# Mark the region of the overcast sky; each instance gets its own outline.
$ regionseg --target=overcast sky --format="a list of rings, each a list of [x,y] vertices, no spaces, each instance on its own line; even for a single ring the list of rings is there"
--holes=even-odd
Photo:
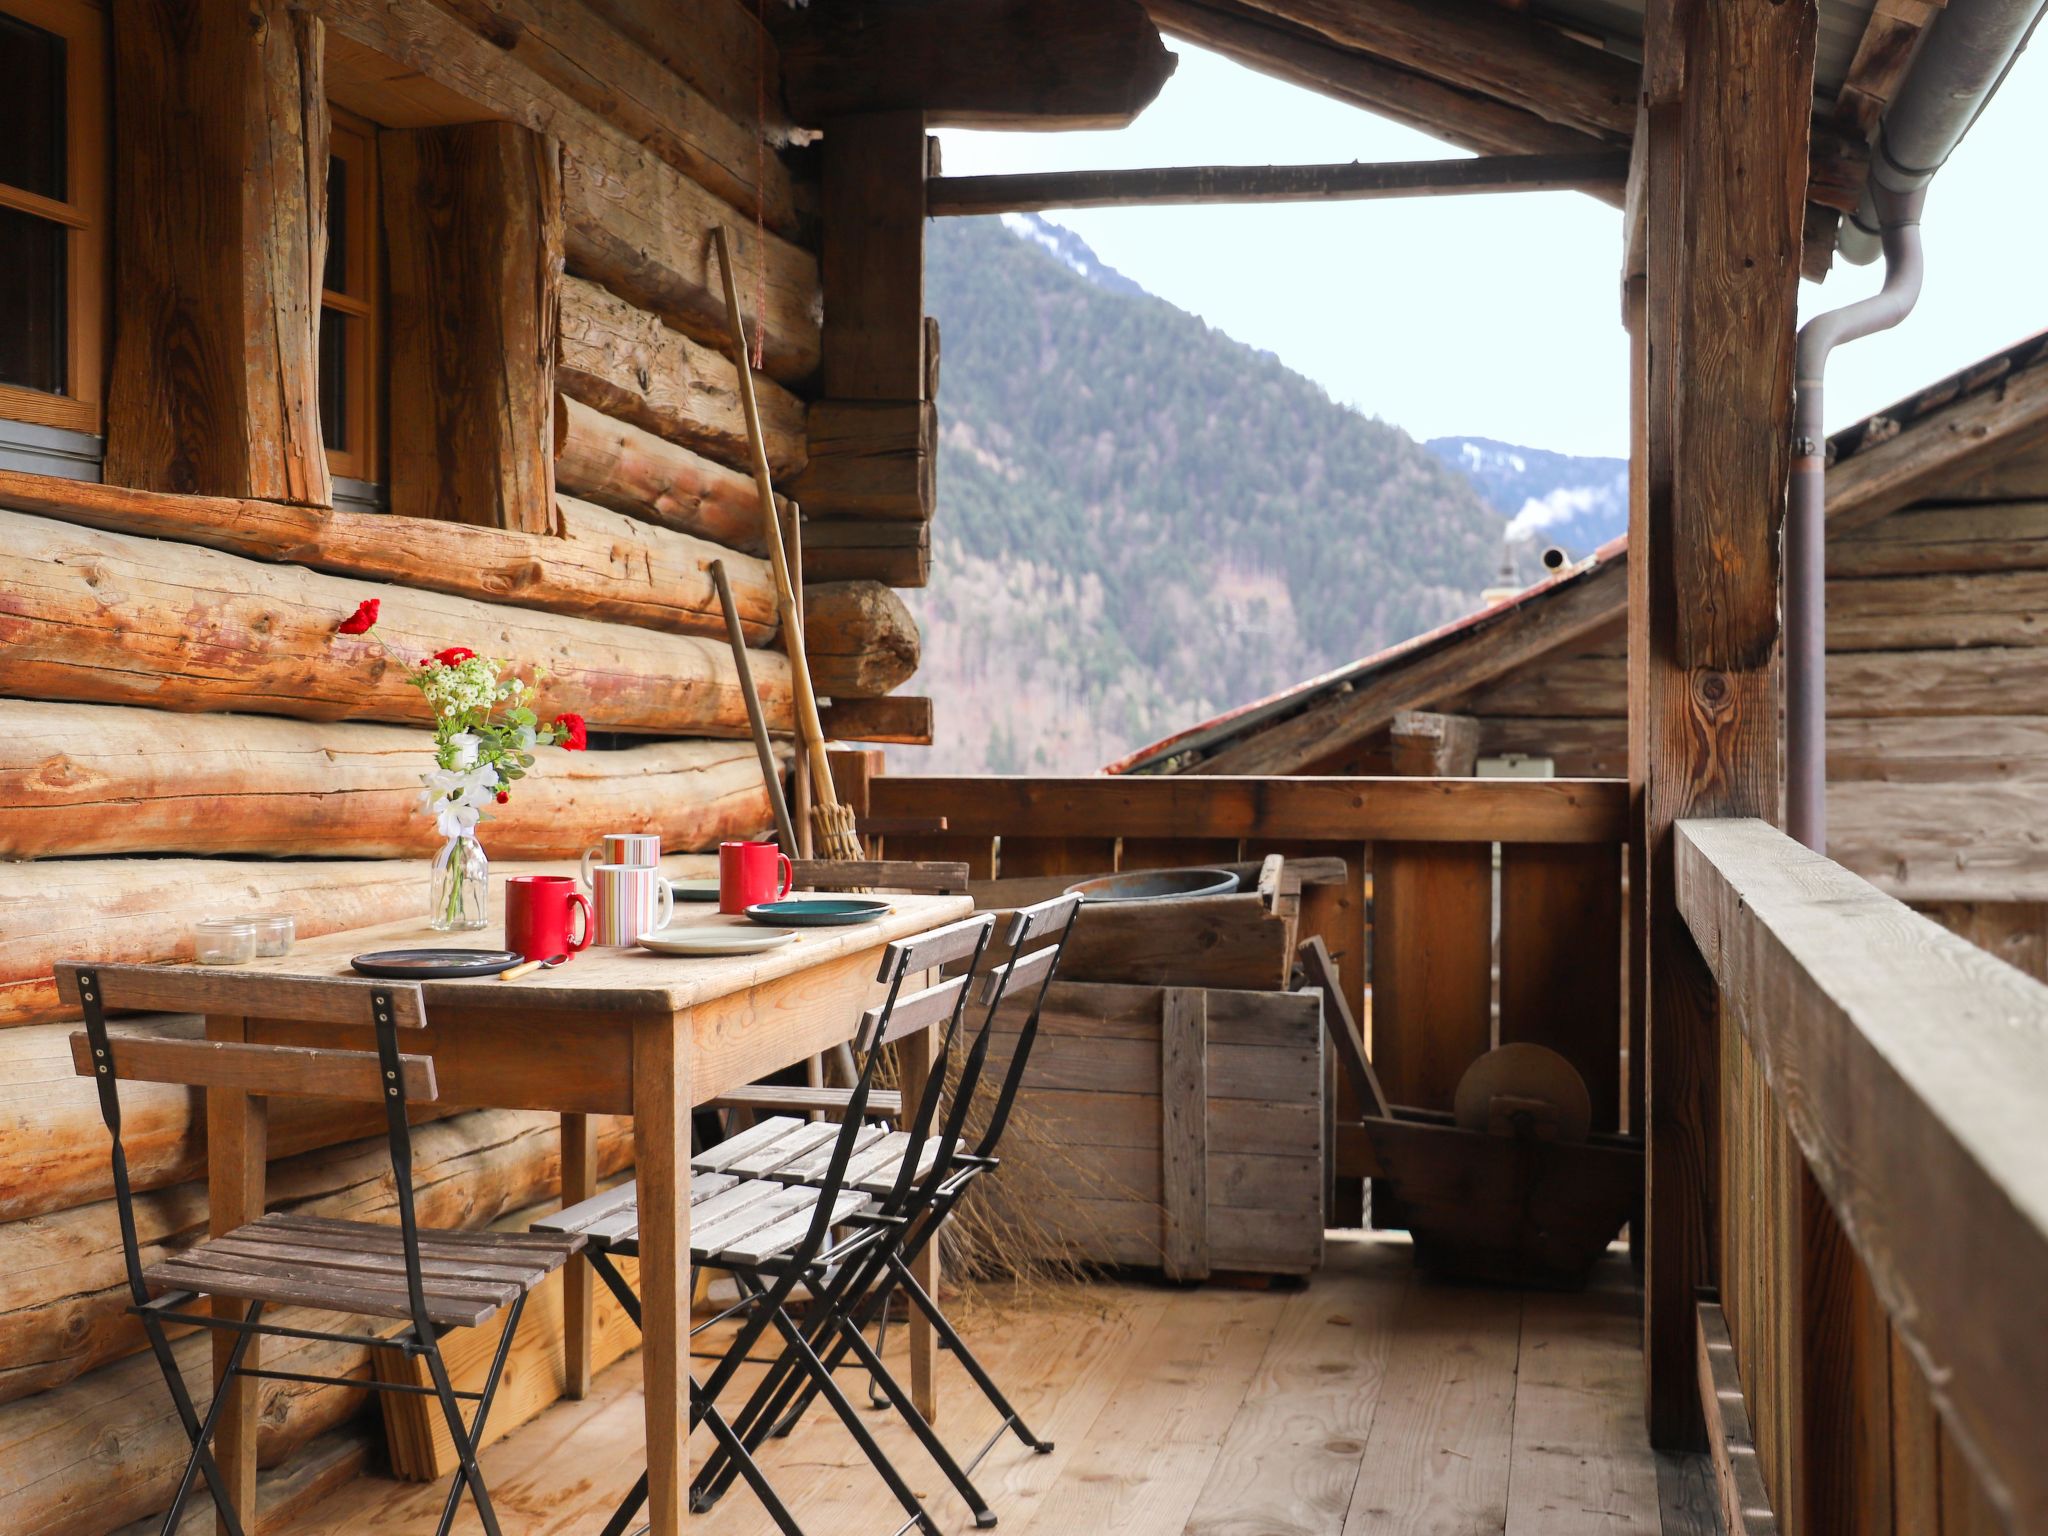
[[[1341,399],[1421,437],[1471,434],[1572,453],[1626,454],[1626,340],[1619,321],[1620,214],[1578,193],[1543,193],[1311,205],[1056,211],[1047,216],[1079,232],[1108,264],[1236,338],[1269,350]],[[1925,217],[1928,275],[1920,308],[1901,330],[1839,351],[1829,373],[1829,428],[1853,421],[1968,363],[2048,326],[2048,205],[2041,156],[2048,143],[2048,44],[2025,56],[1932,188]],[[1158,100],[1128,129],[1111,133],[998,134],[945,130],[944,169],[950,174],[1212,163],[1288,163],[1446,158],[1461,153],[1438,141],[1169,38],[1180,65]],[[1803,316],[1874,291],[1880,270],[1840,264],[1825,285],[1801,284]]]

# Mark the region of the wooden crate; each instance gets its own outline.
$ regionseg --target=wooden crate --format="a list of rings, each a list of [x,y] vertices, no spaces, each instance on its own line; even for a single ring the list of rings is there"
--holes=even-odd
[[[986,1189],[995,1213],[1013,1219],[1020,1247],[1092,1262],[1160,1267],[1175,1279],[1197,1279],[1216,1269],[1304,1275],[1319,1266],[1323,1253],[1324,1039],[1318,992],[1253,991],[1060,981],[1051,987],[998,1174]],[[1029,1004],[1006,1003],[991,1046],[990,1074],[1007,1071]]]

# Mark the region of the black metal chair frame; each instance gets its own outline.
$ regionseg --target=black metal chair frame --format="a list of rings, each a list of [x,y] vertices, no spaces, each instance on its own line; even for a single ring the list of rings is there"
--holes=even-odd
[[[1044,1002],[1080,908],[1075,900],[1061,926],[987,1127],[971,1153],[960,1149],[1012,968],[1008,964],[989,974],[985,1013],[949,1104],[938,1155],[924,1180],[914,1179],[922,1137],[906,1150],[896,1183],[881,1212],[890,1234],[830,1277],[815,1301],[822,1318],[811,1334],[828,1374],[845,1366],[850,1352],[872,1373],[883,1341],[867,1345],[865,1327],[883,1321],[892,1293],[900,1286],[1000,1415],[998,1428],[962,1469],[957,1488],[1009,1432],[1039,1455],[1055,1448],[1034,1433],[915,1276],[913,1266],[976,1178],[1000,1166],[995,1152],[1010,1116],[1039,1027]],[[815,1400],[815,1384],[779,1367],[761,1383],[733,1425],[746,1447],[757,1448],[770,1435],[787,1436]],[[918,1105],[919,1126],[927,1129],[946,1087],[945,1055],[959,1020],[956,1014]],[[715,1453],[698,1478],[706,1507],[726,1490],[739,1469],[729,1456]],[[1020,911],[1008,937],[1013,952],[1033,934],[1030,919]],[[997,1519],[977,1493],[968,1498],[979,1527],[992,1526]],[[929,1424],[912,1409],[908,1415],[929,1449]],[[877,1378],[887,1401],[903,1408],[892,1382]],[[948,1452],[940,1461],[951,1478],[954,1461]],[[1061,905],[1058,898],[1030,911]]]
[[[242,1511],[237,1511],[210,1446],[231,1387],[238,1380],[273,1380],[436,1397],[442,1409],[459,1464],[435,1532],[448,1536],[467,1486],[488,1536],[502,1536],[476,1451],[523,1312],[524,1294],[507,1304],[507,1321],[480,1392],[454,1389],[439,1344],[455,1327],[433,1324],[428,1315],[414,1203],[410,1127],[391,985],[364,988],[385,1087],[384,1105],[408,1284],[410,1331],[392,1338],[287,1327],[262,1322],[264,1301],[250,1301],[241,1319],[218,1317],[208,1312],[179,1310],[204,1293],[183,1290],[152,1299],[144,1275],[124,1145],[118,1087],[98,969],[82,965],[75,972],[102,1113],[112,1140],[112,1173],[125,1266],[132,1299],[127,1311],[139,1318],[192,1447],[161,1529],[162,1536],[174,1536],[197,1477],[203,1474],[221,1521],[231,1536],[243,1536]],[[356,1344],[424,1358],[432,1379],[432,1387],[246,1367],[241,1363],[252,1339],[261,1336]],[[172,1322],[236,1334],[212,1401],[202,1419],[186,1386],[165,1330]],[[464,1400],[476,1403],[474,1419],[466,1426],[459,1407]]]
[[[753,1457],[761,1438],[748,1442],[716,1408],[716,1400],[772,1325],[783,1342],[771,1375],[788,1374],[828,1401],[908,1516],[898,1533],[917,1527],[930,1536],[942,1536],[939,1527],[867,1428],[817,1352],[837,1335],[837,1347],[854,1349],[956,1488],[980,1516],[988,1507],[862,1334],[825,1312],[813,1326],[800,1326],[787,1309],[790,1296],[800,1282],[817,1298],[829,1289],[830,1277],[847,1269],[861,1253],[885,1243],[899,1223],[887,1213],[858,1212],[837,1222],[851,1233],[832,1244],[833,1214],[857,1145],[886,1027],[908,973],[901,950],[891,945],[883,976],[889,988],[861,1045],[864,1058],[825,1174],[814,1187],[819,1194],[804,1240],[781,1256],[757,1263],[720,1262],[743,1288],[740,1302],[692,1328],[692,1337],[737,1314],[746,1319],[701,1385],[692,1376],[691,1423],[707,1422],[717,1444],[712,1463],[727,1472],[713,1493],[702,1474],[692,1488],[691,1507],[700,1514],[739,1477],[748,1483],[785,1536],[803,1536],[800,1527]],[[610,1246],[592,1243],[585,1255],[637,1325],[640,1301],[616,1267]],[[604,1527],[604,1536],[623,1536],[648,1496],[644,1473]],[[930,1127],[931,1112],[922,1102],[908,1152],[913,1167]],[[955,1033],[970,988],[962,984],[941,1044]],[[969,966],[977,965],[987,945],[992,923],[984,923]]]

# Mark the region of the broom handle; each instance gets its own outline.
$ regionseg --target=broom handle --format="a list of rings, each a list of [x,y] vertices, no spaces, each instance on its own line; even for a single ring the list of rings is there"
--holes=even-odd
[[[778,610],[792,671],[798,730],[811,763],[815,794],[820,805],[837,805],[824,745],[824,734],[808,669],[800,606],[794,595],[788,561],[782,538],[763,432],[757,406],[738,287],[726,230],[721,226],[713,229],[713,240],[720,264],[741,400],[749,437],[764,539],[770,556]]]
[[[721,603],[738,676],[779,839],[788,855],[795,857],[798,847],[793,821],[785,798],[764,714],[753,681],[739,613],[722,559],[713,559],[709,566]]]

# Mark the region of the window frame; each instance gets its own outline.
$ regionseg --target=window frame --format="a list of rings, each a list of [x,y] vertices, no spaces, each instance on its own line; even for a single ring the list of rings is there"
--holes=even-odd
[[[105,353],[107,292],[106,263],[109,165],[108,12],[95,0],[0,0],[0,13],[63,38],[66,43],[66,199],[59,201],[0,183],[0,206],[59,225],[66,230],[66,393],[53,393],[0,382],[0,418],[94,434],[104,432]]]
[[[381,206],[376,125],[330,101],[329,155],[348,165],[343,278],[350,291],[343,293],[323,286],[319,295],[321,312],[331,309],[353,321],[344,328],[346,362],[344,438],[351,445],[347,450],[326,449],[331,476],[369,483],[379,482],[381,462],[380,410],[383,307],[381,260]]]

